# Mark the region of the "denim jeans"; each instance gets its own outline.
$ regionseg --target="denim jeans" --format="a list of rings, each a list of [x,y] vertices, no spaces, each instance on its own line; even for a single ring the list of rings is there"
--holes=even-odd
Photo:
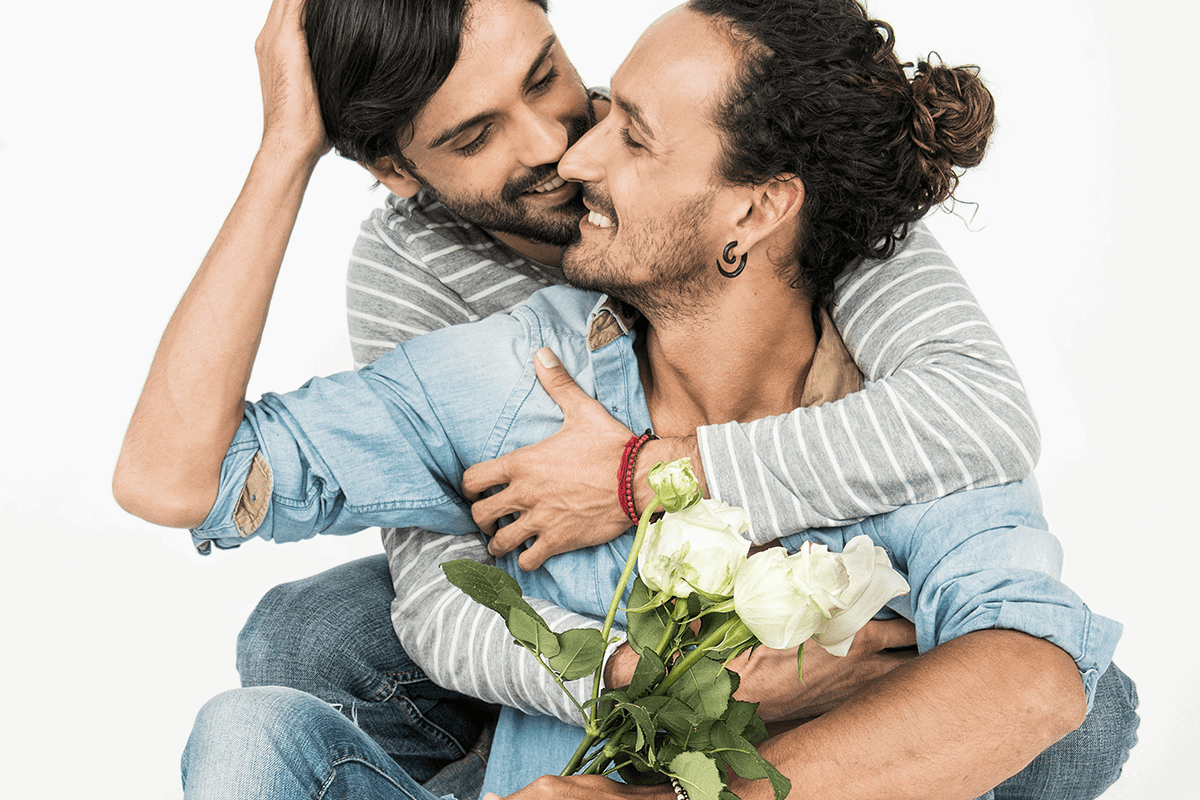
[[[441,765],[464,754],[490,718],[490,710],[459,695],[438,688],[422,675],[396,642],[390,623],[390,604],[394,596],[385,557],[375,555],[272,590],[255,611],[239,639],[238,663],[244,685],[264,688],[236,690],[219,696],[202,709],[182,760],[186,796],[218,799],[269,796],[274,798],[403,797],[425,800],[450,792],[465,800],[477,791],[482,771],[469,762],[450,767],[466,783],[421,787]],[[1099,681],[1092,710],[1082,726],[1040,755],[1026,769],[983,796],[982,800],[1085,800],[1098,796],[1116,780],[1137,738],[1137,699],[1135,685],[1113,664]],[[266,688],[272,683],[300,690]]]
[[[392,629],[390,606],[394,593],[385,555],[356,560],[305,579],[275,587],[259,603],[238,637],[237,664],[243,687],[282,686],[300,690],[333,706],[371,739],[415,781],[432,785],[439,794],[456,793],[461,800],[474,798],[482,782],[481,753],[473,746],[495,722],[497,708],[433,684],[405,653]]]

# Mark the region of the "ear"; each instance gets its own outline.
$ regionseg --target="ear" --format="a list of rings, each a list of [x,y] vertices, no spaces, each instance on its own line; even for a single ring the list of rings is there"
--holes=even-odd
[[[739,250],[746,252],[760,242],[773,240],[783,235],[790,239],[797,228],[797,220],[804,201],[804,186],[799,176],[788,174],[778,176],[767,183],[753,188],[743,215],[737,223]]]
[[[382,157],[372,165],[359,162],[374,178],[399,197],[414,197],[424,185],[413,176],[410,171],[402,168],[390,157]]]

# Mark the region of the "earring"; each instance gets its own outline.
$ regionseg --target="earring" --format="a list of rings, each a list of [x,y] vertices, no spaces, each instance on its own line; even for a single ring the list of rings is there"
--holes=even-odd
[[[721,274],[728,278],[734,278],[741,274],[747,263],[748,254],[743,253],[737,267],[731,271],[726,270],[718,261],[718,269]],[[733,265],[735,262],[735,258],[731,253],[732,249],[737,246],[738,241],[731,241],[725,248],[721,258],[726,265]]]

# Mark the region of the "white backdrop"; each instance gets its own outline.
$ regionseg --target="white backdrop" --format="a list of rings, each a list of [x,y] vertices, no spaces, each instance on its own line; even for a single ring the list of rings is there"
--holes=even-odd
[[[178,756],[196,710],[209,696],[235,685],[234,636],[258,597],[271,586],[380,549],[374,534],[283,547],[257,543],[203,560],[193,553],[186,533],[156,528],[121,513],[110,497],[109,479],[124,429],[162,328],[240,187],[258,140],[261,111],[252,46],[269,1],[65,3],[7,3],[0,31],[0,259],[6,275],[0,324],[7,349],[1,492],[6,744],[1,749],[6,796],[178,797]],[[930,224],[961,267],[1016,361],[1040,418],[1045,444],[1038,472],[1048,516],[1067,550],[1066,580],[1098,611],[1127,624],[1117,660],[1138,682],[1142,699],[1141,743],[1109,798],[1200,798],[1188,766],[1199,739],[1200,692],[1191,670],[1190,557],[1198,438],[1193,409],[1196,299],[1194,125],[1191,44],[1198,20],[1195,5],[1169,0],[1144,16],[1115,0],[985,3],[964,0],[876,0],[870,10],[894,23],[906,59],[937,49],[947,62],[979,62],[997,98],[1000,122],[988,162],[965,179],[960,194],[980,206],[972,222],[939,213]],[[350,363],[342,312],[344,267],[359,222],[381,199],[358,167],[330,155],[316,172],[285,266],[251,388],[252,396],[344,368]],[[669,0],[559,0],[551,16],[586,82],[604,84],[642,27],[672,4]]]

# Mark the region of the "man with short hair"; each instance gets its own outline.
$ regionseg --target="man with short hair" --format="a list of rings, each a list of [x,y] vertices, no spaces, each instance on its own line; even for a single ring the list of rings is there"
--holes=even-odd
[[[417,342],[377,371],[358,378],[348,376],[314,384],[297,396],[266,401],[248,416],[223,462],[213,471],[209,422],[189,431],[184,449],[198,459],[177,461],[186,465],[179,474],[160,481],[161,463],[177,463],[176,452],[145,453],[145,449],[127,446],[117,484],[130,492],[121,498],[153,518],[195,520],[199,513],[209,518],[197,533],[202,538],[227,543],[252,533],[271,535],[352,528],[384,519],[431,522],[443,530],[465,532],[474,526],[463,501],[445,489],[464,464],[482,461],[519,443],[539,440],[561,420],[553,403],[527,389],[478,404],[478,417],[462,415],[463,391],[455,385],[456,369],[435,368],[439,344],[469,344],[457,369],[465,374],[487,368],[506,380],[515,374],[526,374],[513,388],[533,385],[520,356],[535,345],[554,344],[588,377],[586,381],[633,428],[650,419],[667,432],[687,431],[689,424],[788,410],[811,367],[816,336],[811,315],[812,294],[781,291],[767,254],[795,239],[795,221],[804,189],[793,178],[747,194],[744,187],[710,186],[716,197],[714,223],[700,215],[691,220],[681,245],[702,243],[710,251],[714,230],[737,220],[725,211],[750,203],[742,244],[745,254],[762,264],[734,289],[704,289],[704,271],[679,275],[683,283],[662,285],[661,276],[628,258],[609,265],[632,276],[622,291],[652,314],[644,365],[649,364],[644,393],[607,382],[620,375],[638,375],[629,326],[620,310],[561,293],[540,295],[509,319],[497,318],[471,330]],[[644,137],[684,128],[681,142],[694,145],[696,165],[676,156],[663,190],[705,186],[721,142],[704,118],[715,92],[728,83],[737,53],[708,66],[721,69],[715,74],[684,58],[682,66],[653,60],[660,44],[673,44],[663,49],[678,57],[681,43],[712,32],[690,10],[674,16],[675,26],[665,25],[632,59],[631,97],[647,93],[647,74],[664,74],[700,94],[683,97],[669,113],[643,101],[625,103],[621,121],[644,119],[643,108],[651,108],[650,120],[670,120],[670,126],[637,124],[637,133]],[[629,200],[636,184],[627,179],[640,171],[619,159],[578,159],[576,174],[601,192],[593,209],[595,228],[580,246],[600,251],[585,264],[604,264],[605,247],[595,236],[616,236],[618,251],[636,242],[651,251],[663,252],[653,233],[659,224],[680,219]],[[1045,689],[1055,702],[1071,697],[1071,682],[1049,678],[1064,667],[1061,651],[1025,641],[1021,634],[982,637],[968,633],[960,638],[987,649],[1000,645],[1046,666],[1048,686],[1013,685],[1007,666],[989,662],[976,679],[957,673],[974,694],[987,689],[987,702],[994,702],[994,691],[1018,705]],[[762,318],[740,314],[728,319],[743,321],[726,328],[745,331],[737,356],[751,356],[748,364],[727,358],[702,366],[669,357],[668,351],[689,352],[678,331],[706,327],[755,297]],[[936,689],[935,675],[909,672],[898,691],[887,690],[821,719],[833,730],[858,714],[904,715],[929,711],[902,694],[915,686]],[[550,571],[566,605],[587,611],[588,599],[572,590],[572,581],[600,550],[560,556]],[[1095,617],[1085,625],[1100,652],[1073,654],[1087,676],[1085,690],[1093,689],[1106,660],[1103,642],[1114,643],[1114,630]],[[130,432],[157,432],[163,421],[164,402],[150,390],[162,371],[157,363]],[[1071,717],[1070,712],[1036,721],[1031,730],[1022,727],[1028,720],[1012,720],[1012,735],[1042,737],[1013,750],[1023,754],[1038,741],[1051,742]],[[956,670],[956,660],[972,650],[950,641],[940,655],[930,655],[923,663],[943,678]],[[1008,769],[1014,755],[992,753],[984,777]],[[782,364],[778,371],[745,370],[764,356]],[[617,137],[617,122],[608,121],[588,138]],[[702,378],[718,380],[728,396],[686,376],[698,369]],[[170,487],[200,486],[177,505]],[[597,319],[608,328],[608,342],[591,341]],[[498,440],[488,441],[498,419],[510,420]],[[382,465],[371,454],[383,452],[400,461]],[[539,588],[540,571],[524,578],[528,588]],[[217,504],[211,504],[216,474],[222,475]],[[509,417],[506,402],[517,397],[517,417]],[[351,432],[361,423],[371,432],[364,439]],[[692,303],[679,307],[680,289],[702,291],[681,293]],[[723,367],[740,380],[719,379]],[[691,75],[699,84],[691,87],[679,75]],[[719,36],[713,44],[734,51]],[[650,149],[636,140],[628,149]],[[669,348],[657,350],[655,343],[673,342]],[[631,129],[622,129],[619,136],[632,139]],[[344,411],[334,411],[343,401],[350,403]],[[287,499],[314,499],[317,505]],[[736,240],[723,251],[727,254],[739,244]],[[650,154],[650,175],[657,165]],[[638,286],[651,292],[638,297]],[[779,339],[777,331],[794,334]],[[623,216],[614,229],[618,209]],[[962,495],[948,506],[957,508]],[[759,340],[768,331],[775,338]],[[637,210],[629,214],[622,202]],[[356,466],[361,457],[369,467]],[[164,336],[165,350],[173,344]],[[519,344],[515,354],[508,342]]]

